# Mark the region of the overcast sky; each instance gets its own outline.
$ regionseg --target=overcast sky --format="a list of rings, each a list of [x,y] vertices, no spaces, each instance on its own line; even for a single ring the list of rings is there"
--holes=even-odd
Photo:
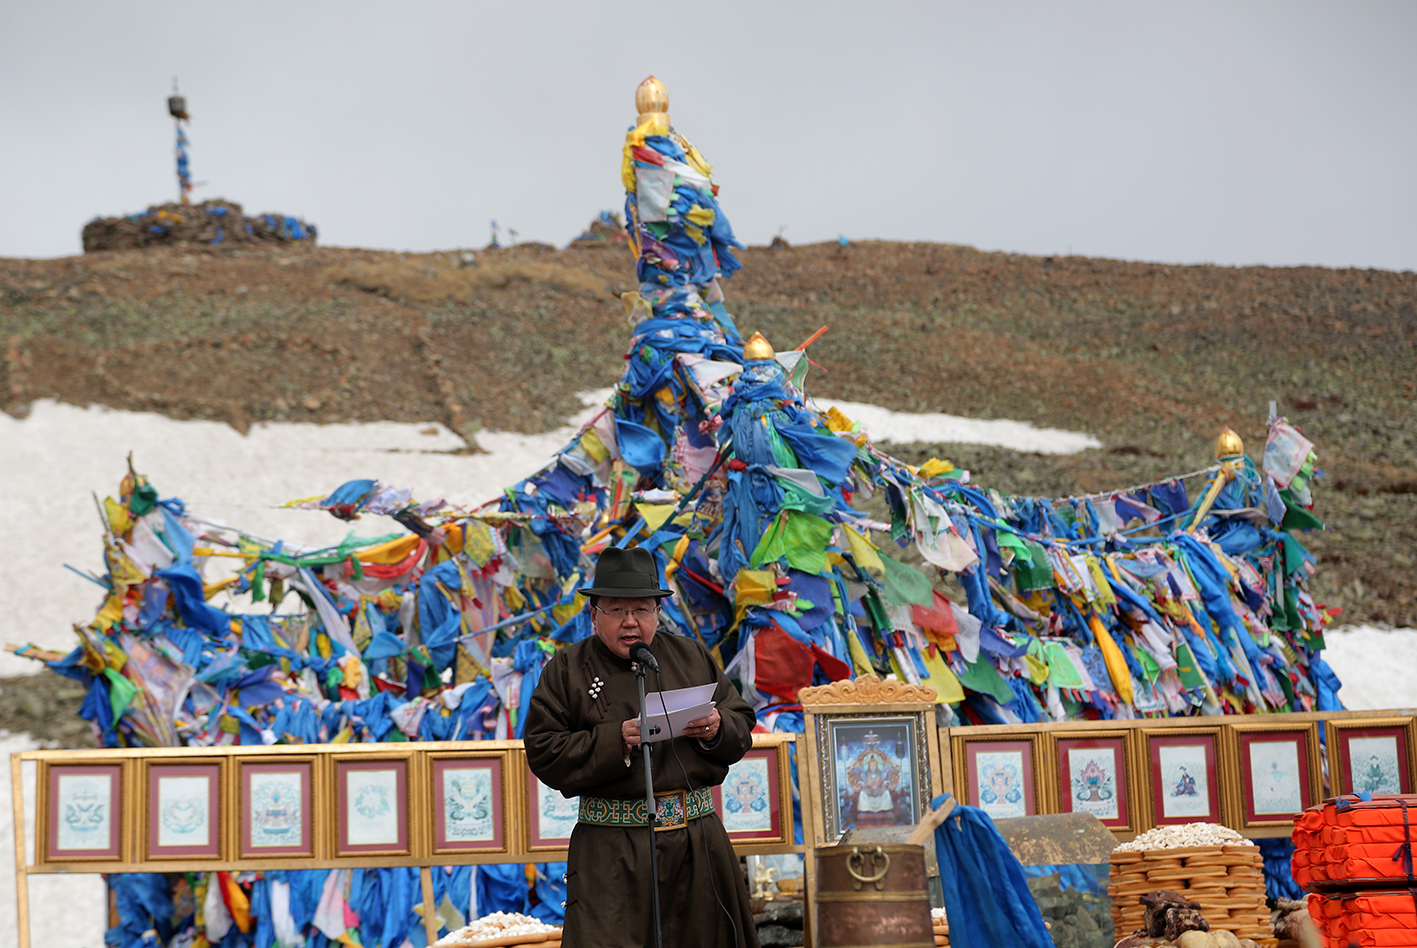
[[[793,243],[837,239],[930,240],[1036,254],[1073,254],[1173,262],[1414,268],[1417,264],[1417,3],[1194,2],[626,3],[247,2],[243,4],[0,0],[0,257],[77,254],[82,224],[175,198],[172,125],[164,103],[175,75],[189,103],[196,197],[228,197],[252,212],[283,211],[317,223],[323,244],[413,250],[484,246],[491,218],[531,239],[565,245],[600,211],[622,206],[618,157],[638,81],[651,72],[667,83],[675,125],[714,163],[724,207],[743,241],[764,244],[780,231]]]

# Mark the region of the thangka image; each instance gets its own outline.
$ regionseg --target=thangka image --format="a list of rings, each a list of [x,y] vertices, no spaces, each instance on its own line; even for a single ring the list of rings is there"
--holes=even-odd
[[[1120,818],[1119,803],[1117,792],[1117,765],[1116,752],[1110,748],[1073,748],[1068,750],[1072,787],[1072,812],[1087,812],[1103,820]]]
[[[721,788],[723,803],[722,821],[727,832],[770,832],[772,828],[772,793],[769,771],[772,761],[764,756],[748,756],[731,766]]]
[[[1355,791],[1376,794],[1402,794],[1398,755],[1398,738],[1394,736],[1376,736],[1372,737],[1354,737],[1349,743],[1349,752],[1351,764],[1350,780]]]
[[[994,818],[1028,816],[1024,786],[1023,755],[1016,751],[998,752],[980,752],[976,759],[978,778],[976,793],[980,808]]]
[[[1296,814],[1303,809],[1301,776],[1298,755],[1298,747],[1293,741],[1254,742],[1250,749],[1250,770],[1255,814]]]
[[[486,841],[494,839],[492,771],[484,767],[470,768],[447,768],[442,773],[446,839],[452,841]]]
[[[1188,817],[1204,817],[1210,814],[1209,792],[1205,745],[1180,745],[1160,747],[1160,765],[1163,789],[1163,816],[1167,818]]]
[[[917,822],[915,796],[916,776],[913,763],[914,727],[910,721],[886,722],[873,721],[869,724],[832,724],[831,739],[836,772],[837,806],[836,831],[838,835],[858,826],[899,826],[912,825]]]
[[[253,848],[291,847],[301,845],[303,821],[302,804],[303,798],[302,775],[296,771],[253,773],[250,778],[250,834],[249,845]]]

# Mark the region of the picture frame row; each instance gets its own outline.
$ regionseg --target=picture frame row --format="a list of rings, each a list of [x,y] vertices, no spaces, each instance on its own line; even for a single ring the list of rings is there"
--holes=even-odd
[[[565,852],[578,817],[578,802],[541,783],[530,771],[519,740],[449,743],[144,751],[29,752],[39,763],[36,867],[89,864],[137,866],[194,864],[231,866],[388,865],[512,861],[523,854],[545,860]],[[715,805],[734,845],[756,852],[793,847],[791,756],[794,735],[755,735],[754,746],[715,790]]]
[[[1288,835],[1297,814],[1330,796],[1358,791],[1387,794],[1417,792],[1417,717],[1406,715],[1295,720],[1299,715],[1250,716],[1237,718],[1147,719],[1096,726],[1002,726],[952,729],[949,739],[956,798],[997,818],[1089,811],[1119,836],[1128,837],[1157,826],[1201,821],[1219,823],[1253,836]],[[1319,738],[1327,728],[1326,747]]]

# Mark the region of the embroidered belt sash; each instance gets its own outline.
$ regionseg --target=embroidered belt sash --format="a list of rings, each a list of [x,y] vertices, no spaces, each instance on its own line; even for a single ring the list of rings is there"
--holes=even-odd
[[[683,828],[690,821],[700,819],[714,812],[712,787],[690,791],[678,790],[655,794],[656,808],[655,831]],[[612,826],[643,826],[647,824],[646,799],[616,799],[580,795],[578,821],[595,825]]]

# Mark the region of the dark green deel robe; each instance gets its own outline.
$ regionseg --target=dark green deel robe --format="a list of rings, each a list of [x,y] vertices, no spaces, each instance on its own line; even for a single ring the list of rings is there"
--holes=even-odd
[[[566,795],[644,800],[645,784],[641,749],[633,747],[628,767],[621,749],[620,723],[639,714],[638,687],[629,661],[618,658],[595,635],[562,650],[548,662],[528,708],[524,738],[530,768],[542,782]],[[744,874],[717,814],[687,823],[686,828],[656,832],[663,948],[758,948]],[[653,944],[649,875],[649,830],[645,827],[615,827],[578,823],[570,839],[564,948],[643,948]],[[716,786],[749,748],[756,715],[696,640],[659,630],[651,646],[663,674],[647,673],[646,692],[718,683],[714,698],[722,720],[712,747],[689,737],[651,744],[655,792]],[[590,693],[596,679],[603,683],[594,699]]]

